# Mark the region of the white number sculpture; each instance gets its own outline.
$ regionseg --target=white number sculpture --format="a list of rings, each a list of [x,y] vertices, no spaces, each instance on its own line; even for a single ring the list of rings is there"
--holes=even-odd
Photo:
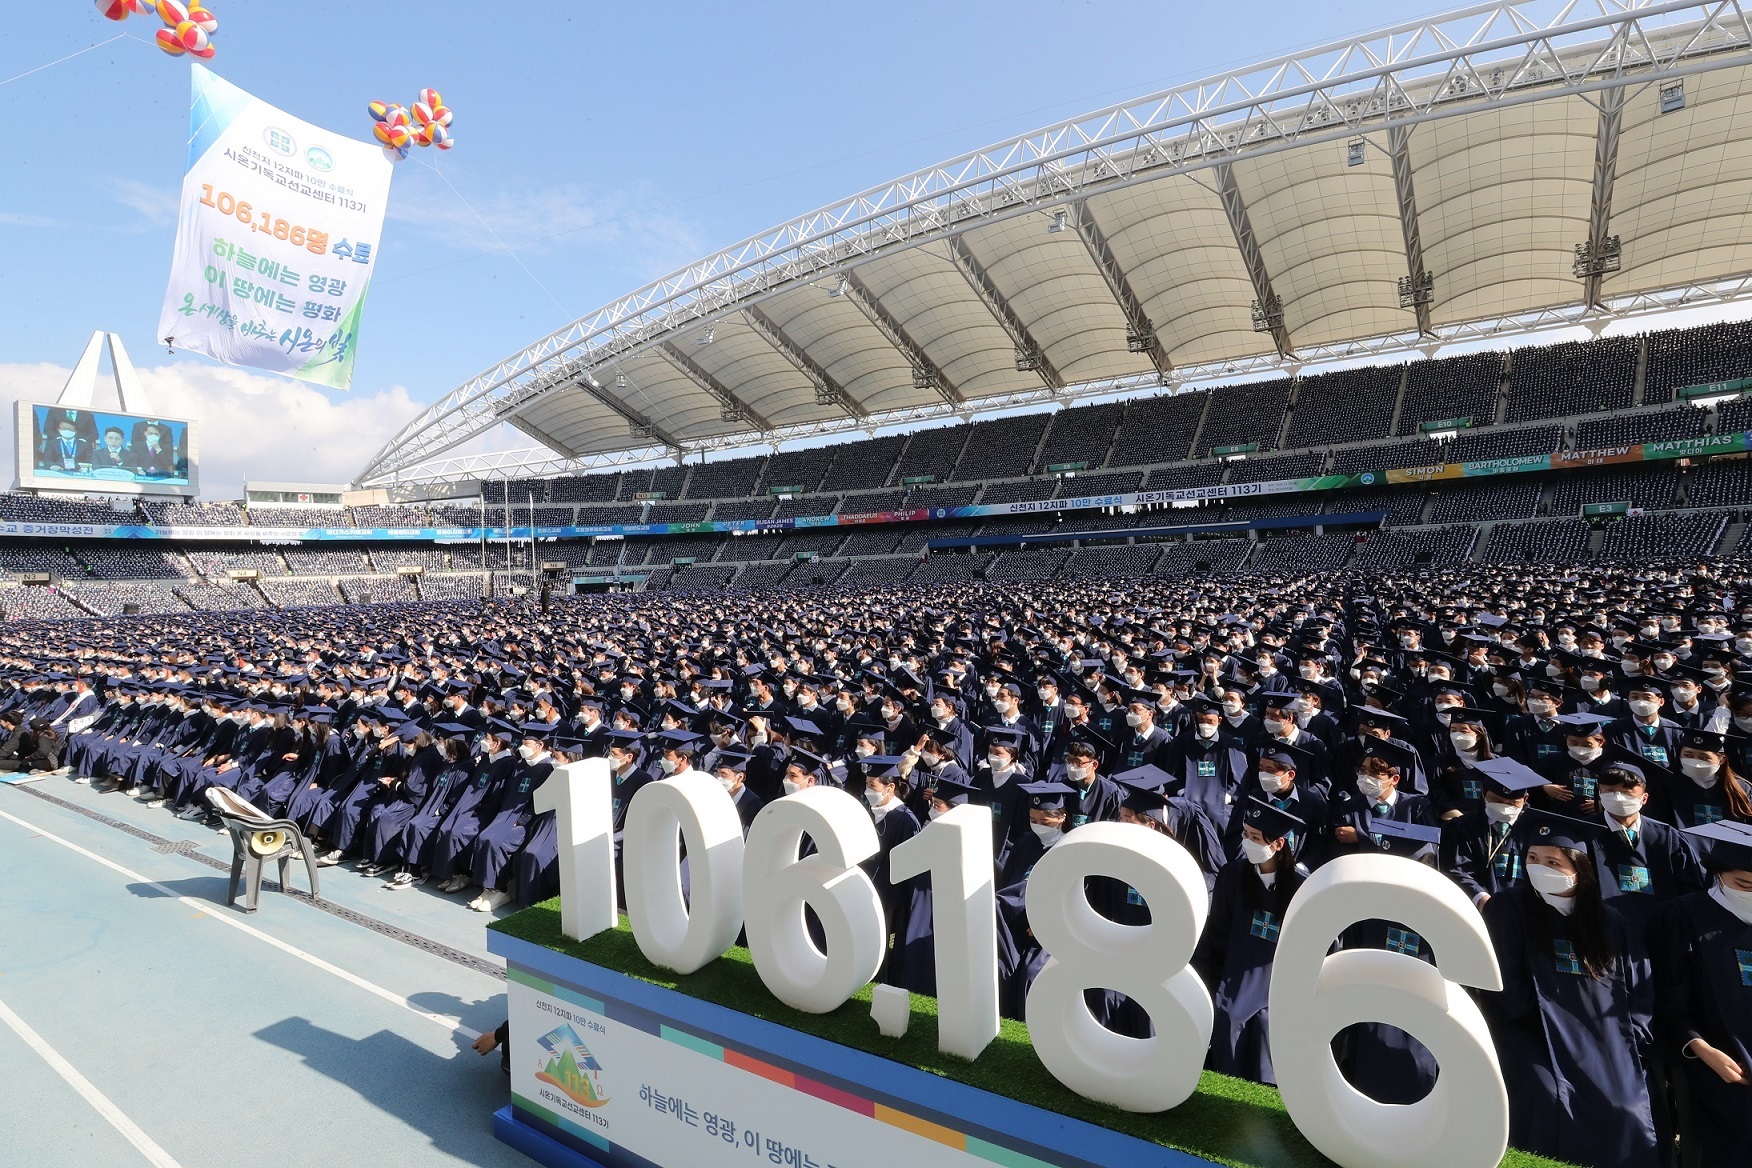
[[[1213,1008],[1207,988],[1187,965],[1208,912],[1205,885],[1196,861],[1173,839],[1137,825],[1103,822],[1076,828],[1037,862],[1025,888],[1029,928],[1050,956],[1028,992],[1025,1013],[1033,1046],[1050,1074],[1076,1093],[1132,1112],[1155,1112],[1178,1106],[1196,1089],[1213,1023]],[[1098,914],[1085,895],[1085,877],[1107,876],[1129,884],[1150,907],[1150,925],[1123,926]],[[1150,1015],[1155,1034],[1146,1040],[1122,1036],[1106,1029],[1087,1007],[1084,990],[1105,988],[1123,992]]]
[[[951,810],[890,853],[890,880],[896,884],[928,871],[932,884],[932,926],[938,1000],[939,1050],[972,1061],[999,1033],[998,966],[991,814],[983,807],[966,803]]]
[[[872,819],[860,800],[837,788],[816,786],[772,802],[762,809],[749,829],[742,882],[746,892],[746,932],[755,967],[766,987],[783,1002],[806,1013],[826,1013],[836,1008],[875,977],[884,955],[885,919],[875,885],[857,864],[877,852],[879,843]],[[826,952],[819,951],[807,933],[804,905],[813,910],[825,930]],[[804,833],[815,843],[817,855],[799,859]]]
[[[1364,855],[1339,858],[1316,871],[1292,901],[1280,930],[1269,994],[1272,1057],[1285,1107],[1299,1130],[1322,1153],[1348,1168],[1490,1168],[1500,1162],[1508,1143],[1508,1101],[1494,1047],[1479,1009],[1460,986],[1501,990],[1501,973],[1480,914],[1452,881],[1420,863],[1392,857]],[[1380,1104],[1348,1085],[1334,1062],[1330,1042],[1341,1029],[1358,1022],[1380,1022],[1400,1028],[1427,1046],[1440,1066],[1432,1093],[1412,1105]],[[1436,966],[1403,954],[1377,950],[1327,951],[1348,926],[1365,919],[1389,919],[1417,932],[1434,950]]]
[[[555,769],[534,793],[534,807],[537,812],[554,811],[558,846],[557,858],[561,890],[561,928],[563,935],[580,940],[615,927],[618,923],[614,865],[611,769],[606,759],[597,758],[564,765]]]
[[[640,952],[652,963],[683,974],[694,972],[729,949],[735,942],[742,925],[743,836],[735,804],[716,777],[692,772],[646,785],[634,797],[626,815],[622,851],[628,917]],[[681,841],[685,840],[690,874],[688,897],[684,902],[680,879]]]

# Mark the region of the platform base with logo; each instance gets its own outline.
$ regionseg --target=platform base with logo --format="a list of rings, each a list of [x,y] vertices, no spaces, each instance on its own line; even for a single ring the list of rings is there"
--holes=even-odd
[[[543,1165],[684,1168],[705,1164],[768,1164],[791,1168],[1047,1168],[1205,1168],[1209,1160],[957,1082],[610,970],[495,930],[488,947],[508,962],[512,1103],[494,1116],[495,1136]]]

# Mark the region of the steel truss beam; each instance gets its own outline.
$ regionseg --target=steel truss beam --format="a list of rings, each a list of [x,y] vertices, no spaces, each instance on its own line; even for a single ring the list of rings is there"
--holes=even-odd
[[[742,316],[768,344],[801,372],[815,385],[817,404],[835,404],[855,418],[862,419],[869,417],[868,409],[847,393],[830,374],[758,307],[752,305],[743,310]]]
[[[1290,357],[1294,352],[1288,331],[1282,320],[1282,301],[1273,290],[1271,280],[1250,221],[1245,202],[1236,182],[1231,164],[1221,163],[1214,170],[1219,197],[1255,294],[1255,313],[1262,318],[1271,318],[1266,331],[1270,332],[1279,357]]]
[[[873,293],[853,271],[844,272],[844,294],[884,336],[912,365],[915,379],[928,379],[933,390],[948,404],[959,407],[965,404],[965,399],[958,388],[930,359],[923,348],[887,310]]]
[[[1024,357],[1049,390],[1057,391],[1064,389],[1065,381],[1002,292],[997,287],[962,235],[956,233],[947,239],[949,257],[961,273],[975,295],[1009,336],[1020,360]]]
[[[718,402],[721,408],[721,417],[725,420],[744,420],[754,424],[762,432],[773,429],[771,422],[724,386],[712,375],[671,342],[666,342],[649,347],[645,352],[662,359]]]
[[[1600,256],[1608,239],[1624,104],[1626,100],[1626,87],[1620,86],[1601,91],[1599,95],[1599,116],[1591,193],[1587,246],[1590,255]],[[1605,274],[1597,268],[1584,278],[1583,303],[1591,307],[1599,307]]]
[[[1099,269],[1126,321],[1129,350],[1147,354],[1159,377],[1165,380],[1172,374],[1173,366],[1156,334],[1154,326],[1133,289],[1123,268],[1114,254],[1107,238],[1084,200],[1077,200],[1071,205],[1070,212],[1091,258]]]
[[[1389,151],[1407,263],[1408,276],[1415,293],[1432,275],[1426,271],[1422,249],[1409,146],[1411,127],[1395,126],[1389,129]],[[1419,335],[1432,335],[1431,297],[1417,294],[1413,303]]]
[[[514,407],[565,382],[571,370],[602,368],[639,347],[867,259],[1136,183],[1201,171],[1228,162],[1466,114],[1752,64],[1752,25],[1737,0],[1504,0],[1297,53],[1095,112],[923,170],[806,215],[723,250],[604,307],[492,366],[421,411],[363,468],[361,482],[385,481],[489,429]]]
[[[521,416],[514,416],[509,420],[511,425],[565,458],[574,459],[579,458],[579,453],[560,442],[548,433]]]
[[[629,423],[633,429],[634,437],[653,437],[679,452],[684,448],[678,440],[647,416],[605,389],[598,383],[594,374],[587,371],[578,376],[575,382],[576,387],[595,399]]]

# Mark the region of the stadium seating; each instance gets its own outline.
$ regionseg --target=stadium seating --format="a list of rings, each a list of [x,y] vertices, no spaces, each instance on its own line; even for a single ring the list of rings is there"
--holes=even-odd
[[[186,504],[153,501],[143,503],[142,508],[154,524],[176,526],[243,526],[247,517],[237,503],[221,502]]]
[[[1211,461],[1159,468],[1149,471],[1144,490],[1157,490],[1212,486],[1218,484],[1226,467],[1222,462]]]
[[[776,561],[747,564],[736,581],[739,588],[746,589],[753,589],[777,586],[791,570],[793,565]]]
[[[1203,456],[1231,446],[1254,445],[1261,451],[1276,449],[1279,428],[1289,402],[1294,383],[1287,378],[1268,381],[1225,386],[1213,390],[1194,452],[1195,456]]]
[[[1046,473],[1051,466],[1082,462],[1090,469],[1104,465],[1116,433],[1125,414],[1126,402],[1115,402],[1100,405],[1066,408],[1052,415],[1052,423],[1039,452],[1034,468],[1036,473]]]
[[[709,517],[714,521],[757,520],[765,520],[771,517],[774,509],[774,500],[770,498],[758,499],[726,500],[714,503]]]
[[[1239,573],[1256,545],[1249,539],[1219,539],[1189,542],[1177,542],[1166,545],[1151,571],[1153,576],[1167,578],[1226,575]]]
[[[767,459],[762,456],[693,464],[682,497],[690,499],[708,499],[744,497],[753,493]]]
[[[448,569],[447,556],[443,549],[422,546],[417,544],[393,544],[386,546],[380,545],[371,550],[369,563],[376,572],[387,574],[405,566],[419,566],[430,572],[442,572]],[[299,565],[292,552],[288,551],[285,555],[297,574],[311,574]],[[344,563],[348,553],[339,553],[334,560],[337,564]],[[345,570],[337,568],[334,574],[357,573],[358,569]],[[318,568],[319,573],[329,569]],[[550,558],[544,550],[544,558]]]
[[[0,590],[0,612],[4,613],[6,619],[14,621],[45,619],[63,619],[89,615],[56,589],[39,587],[22,587]]]
[[[1694,508],[1731,507],[1744,507],[1752,505],[1752,461],[1742,460],[1712,460],[1689,471],[1685,478],[1686,506]]]
[[[1053,498],[1072,498],[1098,495],[1131,493],[1139,490],[1146,472],[1133,470],[1103,473],[1081,474],[1057,479],[1057,488]]]
[[[1183,461],[1188,457],[1210,394],[1203,392],[1192,392],[1133,399],[1113,444],[1107,463],[1109,467],[1124,467]]]
[[[645,523],[695,523],[706,519],[712,505],[708,502],[657,502],[650,505],[646,512]]]
[[[345,508],[300,508],[257,504],[249,509],[248,516],[250,525],[264,527],[328,528],[353,526],[351,517]]]
[[[1512,476],[1504,479],[1446,480],[1436,483],[1436,496],[1428,520],[1433,524],[1531,518],[1535,515],[1542,487],[1538,477]]]
[[[1436,567],[1457,563],[1466,559],[1476,540],[1477,528],[1469,524],[1407,531],[1379,531],[1367,533],[1365,541],[1356,545],[1356,554],[1350,566],[1358,572],[1398,571],[1426,566]]]
[[[1402,435],[1418,435],[1422,422],[1469,418],[1479,426],[1494,421],[1503,361],[1502,354],[1488,352],[1412,363],[1408,368],[1407,381],[1397,432]]]
[[[340,603],[341,597],[334,585],[325,581],[302,579],[275,579],[261,581],[260,591],[274,605],[281,608],[326,606]]]
[[[848,557],[890,555],[897,550],[905,531],[891,527],[873,527],[855,528],[841,549],[841,556]]]
[[[1534,562],[1561,565],[1580,562],[1587,557],[1591,528],[1578,517],[1520,523],[1498,523],[1490,530],[1483,558],[1485,562],[1504,564]]]
[[[621,475],[616,473],[594,475],[558,477],[549,482],[549,498],[552,503],[602,503],[614,501],[619,491]]]
[[[837,448],[838,454],[818,488],[823,492],[864,490],[882,487],[888,483],[895,464],[908,440],[906,434],[886,437],[846,444]]]
[[[1442,445],[1425,437],[1408,441],[1335,450],[1331,454],[1330,473],[1353,474],[1371,470],[1393,469],[1432,465],[1444,461],[1445,456]]]
[[[1606,527],[1598,558],[1608,562],[1646,562],[1679,557],[1706,555],[1713,549],[1727,523],[1727,516],[1718,512],[1669,512],[1669,513],[1627,517],[1610,522]]]
[[[373,528],[384,527],[420,527],[428,525],[428,517],[425,508],[411,505],[361,505],[350,508],[354,526]]]
[[[281,552],[294,575],[354,575],[373,571],[373,563],[363,551],[357,549],[287,548]],[[383,557],[386,563],[375,565],[382,570],[393,570],[397,548],[389,545],[380,545],[376,550],[378,556]],[[423,554],[430,555],[435,554],[429,549],[418,549]]]
[[[1719,434],[1752,431],[1752,396],[1743,396],[1737,399],[1721,403],[1717,408],[1717,419],[1715,432]]]
[[[757,489],[767,494],[781,487],[800,487],[803,493],[814,493],[820,486],[823,478],[841,449],[833,444],[776,453],[767,460]]]
[[[1734,380],[1752,375],[1752,322],[1736,321],[1710,324],[1690,329],[1661,331],[1648,335],[1644,404],[1652,405],[1672,401],[1681,389],[1691,386]]]
[[[780,519],[833,514],[838,510],[841,500],[838,495],[815,495],[788,499],[780,499],[772,517]]]
[[[1298,384],[1292,415],[1284,447],[1290,449],[1375,440],[1387,437],[1404,373],[1404,366],[1363,367],[1301,378]]]
[[[1632,404],[1639,344],[1637,337],[1622,336],[1517,349],[1510,354],[1510,391],[1507,421],[1550,418],[1629,408]]]
[[[1051,414],[1031,413],[974,423],[968,430],[967,440],[955,469],[948,477],[954,481],[977,481],[994,478],[1008,478],[1027,474],[1034,464],[1036,451],[1052,418]]]
[[[103,616],[122,615],[130,605],[140,614],[159,614],[178,611],[187,612],[190,606],[166,583],[147,583],[84,582],[67,586],[64,591],[74,603],[93,614]]]
[[[200,584],[183,584],[175,586],[175,590],[192,608],[205,610],[226,611],[238,609],[264,607],[265,601],[263,595],[248,584],[204,583]]]
[[[0,495],[0,520],[20,522],[114,525],[138,523],[141,517],[131,502],[123,501],[118,508],[103,500],[79,500],[47,496],[6,493]]]
[[[852,564],[840,579],[840,584],[844,586],[869,587],[900,583],[908,580],[920,562],[914,557],[886,557],[888,558],[862,560]]]
[[[419,596],[412,581],[398,577],[367,577],[341,580],[338,585],[347,602],[357,604],[408,602],[418,600]]]
[[[1297,534],[1262,540],[1248,563],[1248,572],[1260,575],[1299,575],[1337,570],[1345,565],[1357,546],[1355,536],[1347,532],[1331,532],[1323,534]]]
[[[1565,473],[1554,478],[1547,514],[1554,516],[1578,516],[1582,505],[1622,501],[1637,506],[1654,509],[1669,507],[1677,492],[1677,472],[1669,465],[1657,463],[1652,465],[1623,467],[1611,467]]]
[[[1494,428],[1461,430],[1453,439],[1442,445],[1442,462],[1471,462],[1550,454],[1563,448],[1563,428],[1559,426],[1535,426],[1512,429]]]
[[[1575,450],[1597,450],[1649,442],[1699,437],[1703,433],[1707,419],[1706,411],[1688,406],[1650,413],[1631,414],[1583,421],[1576,426]]]
[[[137,548],[78,547],[74,549],[75,555],[87,568],[91,576],[116,580],[135,580],[185,578],[191,574],[190,565],[167,552]]]
[[[1061,571],[1060,579],[1122,580],[1146,576],[1162,553],[1162,544],[1115,544],[1076,549]]]
[[[920,564],[909,579],[913,584],[946,584],[965,583],[982,578],[995,558],[991,553],[956,553],[932,555]]]
[[[896,468],[894,481],[896,485],[903,485],[905,479],[910,477],[931,476],[940,482],[948,479],[966,444],[971,427],[953,426],[916,431],[911,436]]]
[[[277,553],[269,550],[239,548],[226,550],[190,549],[187,553],[192,564],[202,576],[210,578],[224,578],[228,570],[244,570],[253,569],[265,576],[290,574]]]
[[[1233,484],[1308,477],[1319,473],[1327,456],[1320,450],[1238,460],[1229,463],[1226,482]]]
[[[1074,549],[1062,545],[1002,552],[987,571],[986,578],[993,581],[1044,581],[1054,579],[1070,557]]]
[[[1370,488],[1337,492],[1327,495],[1322,513],[1331,516],[1375,512],[1386,512],[1386,523],[1391,526],[1418,525],[1429,498],[1429,489],[1422,485],[1408,484],[1402,486]]]

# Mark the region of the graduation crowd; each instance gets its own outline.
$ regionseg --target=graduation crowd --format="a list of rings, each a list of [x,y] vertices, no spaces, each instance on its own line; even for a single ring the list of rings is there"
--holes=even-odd
[[[1029,931],[1022,890],[1034,863],[1077,825],[1112,819],[1173,836],[1205,872],[1212,908],[1192,961],[1216,1002],[1210,1068],[1273,1083],[1266,992],[1285,909],[1314,869],[1346,854],[1385,851],[1438,867],[1480,906],[1503,970],[1504,990],[1479,994],[1510,1089],[1513,1146],[1591,1166],[1752,1165],[1752,573],[1731,563],[1558,575],[1542,569],[1482,566],[1406,575],[609,597],[558,602],[545,614],[519,602],[374,606],[0,626],[0,768],[58,771],[196,820],[210,816],[205,791],[220,785],[319,840],[323,859],[403,889],[428,883],[485,911],[558,893],[553,815],[534,812],[534,793],[557,764],[605,756],[613,769],[616,829],[641,786],[695,769],[717,777],[748,824],[765,803],[814,784],[840,785],[869,805],[882,847],[869,863],[892,933],[882,980],[934,993],[929,877],[889,884],[889,851],[960,803],[992,810],[1004,1012],[1020,1018],[1028,983],[1047,958]],[[1384,1102],[1409,1103],[1428,1093],[1438,1070],[1422,1044],[1386,1024],[1358,1024],[1334,1039],[1341,1068],[1356,1087]],[[1430,943],[1396,921],[1361,921],[1334,941],[1433,961]],[[1089,879],[1091,903],[1119,922],[1147,922],[1149,907],[1122,881]],[[1115,1031],[1147,1035],[1149,1018],[1122,994],[1090,990],[1090,1006]]]

